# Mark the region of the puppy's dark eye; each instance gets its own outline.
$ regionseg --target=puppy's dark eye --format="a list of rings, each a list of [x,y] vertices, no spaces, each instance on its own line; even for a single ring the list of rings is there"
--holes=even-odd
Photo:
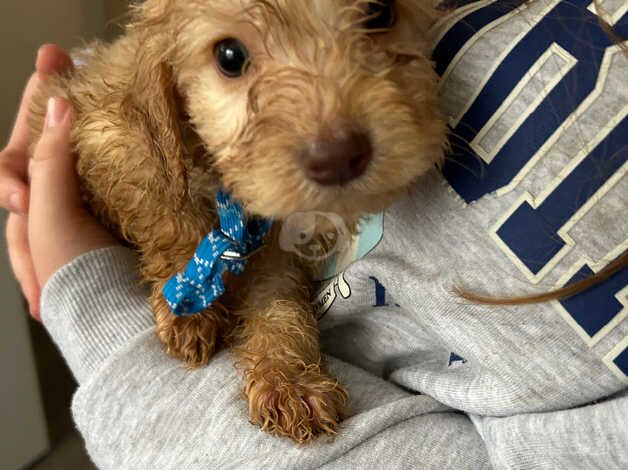
[[[365,28],[373,30],[383,30],[392,28],[396,22],[396,15],[395,0],[379,0],[369,2],[367,6],[366,19],[364,23]]]
[[[233,38],[228,38],[217,43],[215,47],[214,52],[219,70],[226,76],[230,78],[236,78],[242,76],[247,70],[249,63],[249,53],[245,45],[237,39]]]

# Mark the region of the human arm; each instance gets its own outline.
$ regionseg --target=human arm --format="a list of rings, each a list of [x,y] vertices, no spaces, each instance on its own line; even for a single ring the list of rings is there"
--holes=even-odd
[[[429,397],[409,393],[367,372],[330,357],[330,368],[349,388],[351,417],[341,426],[338,436],[331,442],[323,437],[311,445],[298,447],[290,440],[271,437],[248,422],[245,402],[241,398],[241,375],[233,364],[234,358],[229,351],[220,352],[206,368],[191,370],[166,355],[152,327],[132,329],[138,318],[151,319],[148,305],[142,303],[141,294],[130,290],[135,269],[132,254],[120,248],[110,248],[85,255],[58,271],[43,290],[43,319],[65,356],[75,358],[70,363],[81,384],[72,405],[75,421],[84,438],[90,455],[99,468],[165,468],[353,468],[357,465],[374,468],[488,468],[486,452],[480,438],[467,417],[452,412]],[[112,348],[111,336],[117,332],[122,342]],[[75,340],[66,339],[73,327]],[[120,315],[120,305],[125,305],[125,314]],[[64,321],[69,327],[58,327]]]

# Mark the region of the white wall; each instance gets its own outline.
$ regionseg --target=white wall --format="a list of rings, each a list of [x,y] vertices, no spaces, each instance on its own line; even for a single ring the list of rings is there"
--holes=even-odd
[[[1,232],[0,240],[0,469],[12,470],[20,468],[47,449],[48,444],[28,333],[26,315],[21,297],[9,269],[4,238],[5,217],[3,213],[0,217]],[[54,42],[66,48],[80,46],[82,38],[86,40],[102,34],[105,29],[105,3],[111,8],[117,0],[0,0],[0,147],[4,145],[9,134],[24,83],[32,71],[35,54],[39,45],[46,42]]]

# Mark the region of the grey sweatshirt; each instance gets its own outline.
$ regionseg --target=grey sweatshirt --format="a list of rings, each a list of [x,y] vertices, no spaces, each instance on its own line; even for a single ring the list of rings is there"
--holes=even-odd
[[[332,443],[324,439],[299,449],[289,441],[268,436],[249,424],[239,378],[229,352],[221,352],[206,368],[190,371],[166,356],[156,337],[145,293],[139,287],[134,253],[119,247],[88,253],[60,270],[45,287],[42,299],[43,320],[81,385],[72,404],[75,420],[94,462],[102,469],[292,468],[561,469],[628,469],[628,270],[624,269],[599,286],[563,302],[505,308],[469,304],[452,293],[455,286],[506,296],[547,290],[598,271],[628,248],[627,187],[628,60],[600,29],[588,2],[539,0],[517,9],[512,2],[471,1],[434,28],[435,59],[442,81],[443,108],[452,128],[453,153],[442,173],[433,173],[417,182],[408,195],[384,213],[370,218],[349,250],[330,260],[317,300],[322,342],[332,370],[349,389],[351,414]],[[607,0],[602,4],[618,33],[628,38],[625,1]]]

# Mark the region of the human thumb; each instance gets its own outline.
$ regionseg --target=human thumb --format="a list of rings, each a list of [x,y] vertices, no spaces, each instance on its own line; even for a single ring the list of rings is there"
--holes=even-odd
[[[75,161],[70,140],[70,131],[72,124],[72,109],[69,102],[62,98],[49,98],[44,126],[39,142],[35,148],[30,168],[31,180],[31,204],[35,206],[33,210],[44,207],[53,212],[56,216],[60,216],[67,211],[68,205],[76,207],[81,205],[81,198],[78,186],[78,180],[74,169]]]
[[[59,98],[51,98],[48,103],[47,116],[40,140],[35,149],[31,164],[31,191],[29,215],[29,239],[34,269],[42,287],[54,272],[78,256],[89,251],[114,244],[113,238],[85,209],[75,168],[76,163],[71,141],[72,115],[71,105],[67,100]]]
[[[71,148],[70,132],[72,124],[72,111],[70,103],[66,99],[53,97],[49,99],[44,127],[39,141],[35,149],[30,168],[31,182],[31,213],[36,213],[44,208],[50,217],[54,217],[58,220],[66,217],[68,210],[82,205],[78,181],[75,171],[75,159]]]
[[[63,246],[72,241],[67,239],[68,231],[75,224],[76,212],[80,210],[80,193],[74,166],[75,162],[71,145],[70,132],[72,124],[72,110],[69,102],[61,98],[49,98],[46,116],[40,139],[35,148],[30,165],[30,182],[29,239],[36,274],[42,286],[51,274],[52,268],[47,266]]]

